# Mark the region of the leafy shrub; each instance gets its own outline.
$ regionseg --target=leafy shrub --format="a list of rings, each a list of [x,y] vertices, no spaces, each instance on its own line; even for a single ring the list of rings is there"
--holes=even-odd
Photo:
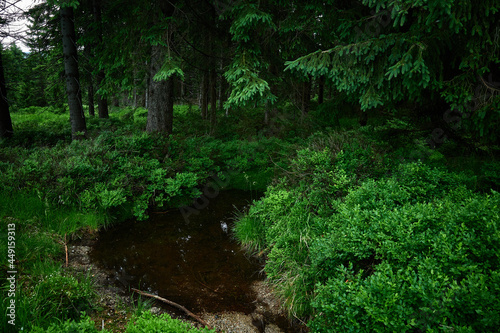
[[[120,206],[127,201],[124,188],[113,189],[109,189],[108,185],[101,183],[97,183],[92,190],[86,190],[82,193],[81,198],[83,205],[88,209],[103,210],[105,211],[111,208]]]
[[[309,116],[311,117],[314,124],[316,128],[321,128],[330,127],[334,128],[340,126],[340,121],[339,121],[341,109],[341,102],[336,98],[327,101],[321,104],[316,108],[309,112]]]
[[[485,163],[482,169],[482,175],[483,173],[482,182],[484,183],[484,187],[488,188],[489,187],[494,189],[498,191],[500,191],[500,163],[498,162],[487,162],[489,163]]]
[[[246,247],[267,255],[265,270],[268,278],[283,299],[290,312],[300,316],[311,316],[310,326],[314,332],[428,331],[447,330],[470,332],[492,331],[500,322],[500,306],[494,300],[499,294],[500,235],[498,231],[500,195],[495,192],[489,195],[474,193],[476,178],[435,168],[421,162],[414,163],[384,164],[374,156],[371,146],[343,144],[324,138],[311,140],[310,148],[299,151],[291,163],[290,172],[267,191],[235,225],[236,234]]]
[[[45,277],[35,286],[31,293],[30,300],[33,321],[39,321],[50,318],[68,319],[74,319],[79,318],[81,312],[92,308],[91,301],[94,296],[91,279],[87,276],[81,281],[72,276],[61,275],[59,272],[55,272]]]
[[[39,327],[34,327],[30,332],[37,333],[76,333],[74,332],[83,333],[95,333],[102,332],[106,333],[110,331],[105,330],[97,329],[94,322],[92,321],[90,317],[82,315],[81,319],[79,321],[71,320],[67,320],[63,322],[59,323],[55,323],[51,324],[48,328],[44,329]]]
[[[149,312],[144,312],[139,316],[132,318],[126,330],[127,333],[143,333],[158,332],[181,333],[189,332],[198,333],[213,333],[216,331],[203,328],[201,329],[195,328],[189,323],[188,323],[173,319],[167,314],[163,314],[159,316],[155,316]]]
[[[406,204],[397,209],[381,207],[367,214],[363,209],[347,204],[344,210],[330,219],[324,234],[311,245],[311,265],[322,275],[316,285],[313,305],[316,315],[311,323],[312,330],[319,332],[331,332],[331,323],[335,323],[338,332],[407,331],[423,330],[436,331],[446,328],[450,330],[481,332],[494,331],[500,323],[500,305],[495,300],[500,294],[499,249],[500,235],[498,231],[499,213],[494,208],[500,204],[500,195],[496,192],[489,197],[470,194],[459,202],[449,196],[430,204]]]

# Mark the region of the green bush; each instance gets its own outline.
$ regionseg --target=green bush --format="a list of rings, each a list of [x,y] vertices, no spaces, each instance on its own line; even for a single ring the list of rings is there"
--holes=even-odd
[[[500,294],[499,247],[500,235],[498,231],[500,195],[496,192],[489,196],[470,195],[457,202],[453,195],[427,204],[406,204],[395,209],[382,207],[367,214],[363,209],[347,204],[342,212],[332,217],[327,225],[329,229],[310,246],[311,265],[315,271],[321,272],[317,281],[312,305],[315,313],[310,327],[316,332],[424,331],[439,331],[445,329],[456,331],[494,332],[500,323],[500,305],[496,300]],[[332,323],[336,329],[332,330]]]
[[[97,329],[94,322],[92,321],[90,317],[82,316],[80,321],[71,320],[67,320],[63,322],[59,323],[55,323],[51,324],[48,328],[44,329],[39,327],[36,327],[31,330],[32,333],[96,333],[101,332],[106,333],[110,331],[105,330]]]
[[[482,179],[481,179],[484,184],[483,186],[486,188],[490,187],[498,191],[500,191],[500,162],[486,162],[482,168]]]
[[[87,213],[96,212],[108,220],[117,215],[124,216],[133,214],[140,219],[148,218],[147,210],[151,207],[167,205],[171,207],[182,205],[200,194],[199,188],[209,181],[210,177],[221,172],[236,171],[241,177],[234,177],[230,185],[248,189],[254,185],[264,189],[273,173],[273,162],[289,154],[290,146],[277,139],[245,140],[235,140],[225,141],[206,136],[184,138],[179,136],[166,136],[125,129],[124,123],[132,122],[128,114],[144,114],[144,109],[124,109],[113,112],[108,120],[99,120],[101,134],[90,134],[90,140],[68,142],[62,141],[53,145],[46,145],[46,141],[36,141],[44,147],[28,145],[23,148],[13,146],[0,144],[0,168],[5,176],[0,180],[0,184],[5,190],[36,189],[49,206],[79,207]],[[31,114],[16,114],[17,121],[25,117],[31,121],[43,124],[55,114],[48,112]],[[262,173],[262,177],[243,178],[245,173]],[[21,121],[21,126],[32,127]],[[58,125],[67,126],[67,118],[64,123]],[[39,133],[47,133],[45,127]],[[120,129],[114,128],[115,124],[120,125]],[[96,119],[88,119],[94,124]]]
[[[373,155],[378,150],[370,145],[360,144],[338,137],[315,137],[308,148],[297,152],[286,175],[266,192],[235,225],[236,236],[247,248],[267,255],[265,270],[268,278],[293,314],[310,318],[309,324],[314,332],[434,331],[491,332],[500,324],[500,304],[494,300],[500,296],[499,280],[500,236],[498,225],[500,218],[500,193],[482,194],[473,192],[476,182],[475,177],[450,172],[421,163],[384,163]]]
[[[62,275],[58,272],[54,272],[48,276],[42,278],[36,285],[31,292],[30,301],[33,322],[58,318],[62,320],[79,318],[81,312],[92,308],[92,300],[95,295],[92,287],[92,283],[89,277],[85,277],[80,281],[74,277]]]
[[[149,333],[153,332],[164,333],[183,333],[187,332],[200,333],[215,333],[215,330],[210,330],[205,328],[199,329],[195,328],[189,323],[188,323],[173,319],[167,314],[163,314],[159,316],[155,316],[149,312],[144,312],[139,316],[132,318],[126,330],[127,333]]]

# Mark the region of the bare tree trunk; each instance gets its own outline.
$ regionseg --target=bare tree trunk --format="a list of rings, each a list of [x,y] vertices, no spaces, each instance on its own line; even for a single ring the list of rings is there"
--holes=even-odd
[[[163,63],[165,56],[165,50],[163,45],[157,45],[152,47],[149,87],[149,104],[146,130],[149,132],[164,132],[170,134],[172,133],[173,118],[174,84],[173,76],[166,80],[157,81],[153,79],[154,75],[159,71]]]
[[[2,48],[0,45],[0,95],[1,93],[0,100],[0,138],[5,138],[12,137],[13,133],[13,128],[9,110],[9,106],[7,98],[6,80],[5,79],[3,62],[2,57]]]
[[[144,100],[144,107],[145,109],[149,109],[149,89],[150,81],[149,74],[146,78],[146,84]]]
[[[269,73],[273,76],[273,80],[270,81],[270,93],[276,96],[278,95],[278,88],[275,82],[274,78],[278,76],[278,72],[277,68],[275,64],[271,63],[269,66]],[[269,119],[273,115],[277,115],[278,111],[275,105],[270,105],[269,101],[266,107],[264,117],[264,124],[268,127],[272,121],[274,125],[273,119]],[[270,129],[270,132],[273,132],[273,129]]]
[[[228,85],[226,78],[222,75],[220,76],[219,95],[219,108],[223,109],[225,103],[227,99],[227,95]],[[222,58],[220,61],[220,72],[224,74],[224,61]],[[221,52],[221,59],[223,55],[222,49]]]
[[[367,125],[368,117],[367,111],[362,111],[360,107],[358,107],[359,119],[358,121],[361,126],[365,126]]]
[[[216,86],[217,76],[216,71],[214,67],[213,66],[210,70],[210,100],[211,104],[210,115],[210,123],[211,133],[214,133],[216,125],[216,121],[217,101],[217,93]]]
[[[94,99],[94,92],[95,94],[93,83],[93,79],[92,70],[89,65],[89,67],[84,71],[86,72],[87,86],[88,103],[89,111],[89,116],[95,116]],[[84,48],[84,52],[85,56],[87,59],[91,59],[93,56],[92,52],[95,48],[95,45],[91,44],[87,44]]]
[[[201,114],[203,119],[207,119],[208,117],[208,100],[209,80],[209,75],[208,71],[207,71],[203,73],[203,75],[201,89]]]
[[[61,7],[60,9],[64,64],[65,70],[66,86],[72,131],[72,139],[82,139],[86,134],[86,125],[85,116],[83,111],[81,93],[79,78],[77,53],[76,40],[74,25],[74,16],[72,7]]]
[[[309,111],[311,94],[311,81],[309,80],[305,82],[304,82],[302,86],[301,106],[302,115],[306,115]]]
[[[137,108],[137,89],[134,83],[133,96],[133,107],[134,109]]]
[[[102,20],[101,5],[99,0],[93,0],[92,3],[93,7],[94,21],[97,26],[97,30],[99,45],[101,47],[103,43],[102,36]],[[108,104],[107,97],[102,92],[97,94],[97,98],[99,118],[109,118]],[[98,89],[101,89],[105,78],[105,73],[102,68],[97,75],[97,83]]]
[[[108,101],[106,97],[105,97],[101,94],[97,94],[98,111],[99,117],[100,118],[109,118],[108,103]],[[97,84],[100,90],[101,87],[102,89],[102,83],[105,77],[104,71],[102,70],[98,73],[97,80]]]
[[[318,83],[318,104],[322,104],[324,101],[324,93],[325,77],[323,76],[321,76]]]
[[[91,79],[91,78],[89,75],[90,82],[88,86],[88,94],[89,112],[89,116],[95,117],[94,96],[94,88]]]

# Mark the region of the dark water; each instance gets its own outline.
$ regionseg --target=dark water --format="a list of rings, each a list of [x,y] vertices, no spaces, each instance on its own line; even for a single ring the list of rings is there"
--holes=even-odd
[[[160,296],[181,304],[194,312],[200,312],[204,310],[211,312],[228,311],[237,311],[249,314],[254,310],[254,296],[250,288],[252,282],[261,278],[259,272],[261,268],[258,263],[245,255],[231,235],[231,229],[236,211],[242,209],[251,202],[252,197],[250,193],[236,190],[222,191],[217,197],[209,200],[209,205],[197,214],[190,214],[188,222],[178,209],[163,213],[153,213],[150,220],[142,222],[132,221],[121,224],[99,234],[99,238],[91,253],[93,262],[105,269],[114,271],[116,283],[122,287],[140,289]]]

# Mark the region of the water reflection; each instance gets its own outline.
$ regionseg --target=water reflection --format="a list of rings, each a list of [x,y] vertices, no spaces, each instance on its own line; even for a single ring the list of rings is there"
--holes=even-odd
[[[91,256],[94,262],[103,267],[115,271],[118,285],[150,291],[175,302],[180,303],[194,311],[239,311],[249,313],[253,311],[253,302],[254,297],[249,285],[259,278],[258,273],[260,267],[241,252],[238,245],[231,237],[230,228],[235,209],[241,209],[250,202],[250,194],[242,191],[231,190],[220,193],[218,197],[210,200],[209,206],[198,214],[191,216],[190,223],[186,224],[182,214],[177,211],[164,214],[154,214],[150,221],[140,222],[132,221],[121,224],[114,228],[100,233],[99,240],[94,247]]]

